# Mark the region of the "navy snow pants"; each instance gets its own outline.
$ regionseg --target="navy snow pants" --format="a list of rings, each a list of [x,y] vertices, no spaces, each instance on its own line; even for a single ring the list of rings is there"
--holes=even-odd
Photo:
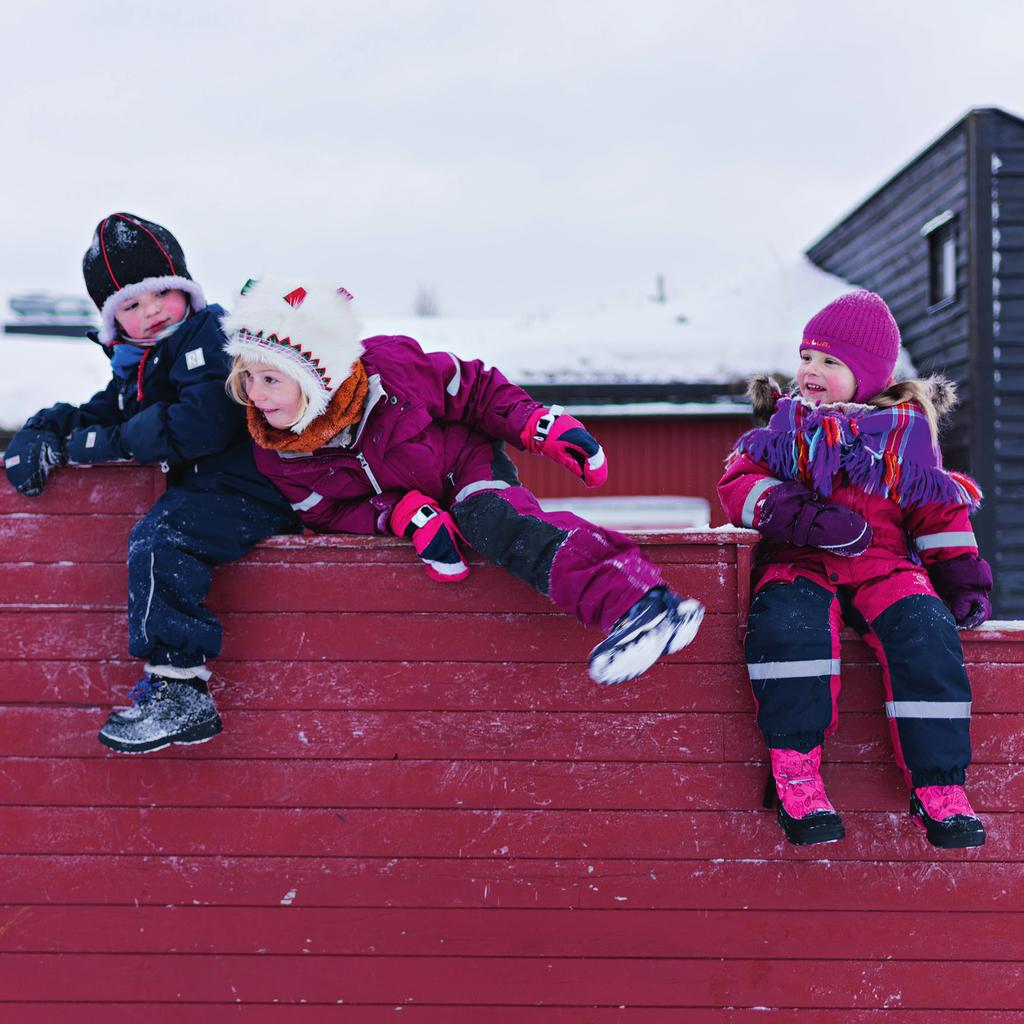
[[[757,722],[769,747],[810,751],[836,728],[840,662],[839,632],[845,615],[879,657],[886,693],[886,710],[896,758],[910,786],[962,784],[972,754],[969,735],[971,692],[955,621],[942,601],[930,594],[915,594],[897,600],[868,623],[856,610],[856,591],[839,593],[798,576],[792,583],[771,583],[758,592],[752,601],[745,644],[746,658],[757,710]]]
[[[287,506],[274,506],[242,493],[194,490],[171,486],[131,532],[128,555],[129,589],[129,652],[134,656],[146,659],[151,666],[169,665],[185,669],[200,666],[220,652],[222,629],[216,617],[203,603],[211,586],[213,566],[239,559],[260,540],[272,535],[301,532],[301,525]]]

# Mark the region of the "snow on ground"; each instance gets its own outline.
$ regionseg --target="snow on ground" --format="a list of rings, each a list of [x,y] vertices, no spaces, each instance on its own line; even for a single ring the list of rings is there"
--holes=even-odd
[[[28,335],[0,334],[0,429],[17,430],[34,411],[59,402],[80,404],[104,387],[111,377],[109,362],[98,346],[85,339],[62,338]]]
[[[619,530],[656,530],[660,532],[674,532],[709,528],[710,504],[703,498],[668,495],[632,495],[628,496],[583,496],[576,498],[543,498],[540,503],[548,512],[569,511],[601,526]]]
[[[782,262],[747,273],[743,279],[658,304],[645,296],[607,301],[583,311],[558,310],[515,318],[374,316],[364,318],[366,334],[409,334],[430,350],[449,350],[466,359],[480,358],[523,385],[552,382],[726,382],[764,371],[795,372],[796,348],[802,326],[818,310],[850,287],[802,258],[787,265]],[[98,346],[86,340],[0,333],[3,358],[0,376],[0,429],[15,429],[36,410],[61,400],[79,405],[109,380],[108,362]],[[0,316],[9,320],[8,291],[0,295]]]

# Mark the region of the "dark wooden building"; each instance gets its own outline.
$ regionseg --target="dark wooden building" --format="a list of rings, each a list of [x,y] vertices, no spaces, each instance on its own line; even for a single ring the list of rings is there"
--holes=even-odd
[[[942,438],[947,465],[972,473],[988,498],[974,520],[982,553],[993,563],[996,579],[994,605],[998,616],[1024,618],[1024,412],[1024,120],[996,108],[972,109],[811,246],[806,255],[821,268],[883,295],[900,324],[904,343],[921,375],[941,372],[958,383],[962,402]]]

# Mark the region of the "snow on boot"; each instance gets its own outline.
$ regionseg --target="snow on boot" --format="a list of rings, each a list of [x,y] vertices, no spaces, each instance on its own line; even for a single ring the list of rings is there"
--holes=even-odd
[[[790,844],[805,845],[834,842],[844,837],[845,831],[841,820],[829,800],[819,771],[822,749],[820,745],[807,753],[789,749],[770,749],[771,770],[765,795],[765,807],[769,808],[776,803],[778,820]]]
[[[131,707],[113,711],[97,736],[100,742],[113,750],[124,753],[142,753],[161,749],[173,743],[188,744],[204,742],[222,731],[222,723],[205,682],[195,677],[186,679],[168,678],[155,674],[149,674],[137,683],[129,694],[134,703]]]
[[[589,657],[590,676],[600,684],[616,684],[629,680],[641,674],[663,655],[677,652],[693,640],[703,619],[704,605],[693,599],[682,599],[663,585],[651,589],[616,622],[605,639],[592,650]]]
[[[983,824],[974,812],[962,787],[957,785],[919,787],[911,791],[910,812],[925,829],[929,842],[934,846],[947,849],[981,846],[985,843],[986,836]]]

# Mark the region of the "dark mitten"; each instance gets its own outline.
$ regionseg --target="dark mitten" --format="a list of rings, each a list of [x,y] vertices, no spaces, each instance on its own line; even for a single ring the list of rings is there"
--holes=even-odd
[[[390,528],[396,535],[410,538],[430,577],[440,582],[456,582],[465,579],[469,573],[469,567],[462,556],[458,544],[459,532],[450,514],[441,508],[435,500],[417,491],[410,491],[396,504],[390,515]]]
[[[534,454],[543,455],[567,469],[582,480],[589,487],[598,487],[606,482],[608,475],[607,461],[602,447],[577,418],[565,413],[561,407],[556,405],[548,409],[540,408],[533,413],[523,430],[521,440],[527,450]]]
[[[125,448],[120,436],[120,428],[116,426],[90,426],[78,428],[72,431],[67,440],[67,457],[69,462],[75,464],[89,464],[131,460],[132,456]]]
[[[756,525],[763,537],[772,542],[819,548],[833,554],[849,557],[859,556],[871,545],[872,527],[859,513],[843,505],[825,502],[798,481],[789,481],[771,487],[766,493]]]
[[[968,554],[964,554],[952,559],[936,563],[928,567],[928,573],[938,595],[947,604],[959,627],[966,629],[976,628],[992,616],[992,608],[989,596],[993,583],[991,567],[984,559]]]
[[[15,435],[4,454],[4,464],[9,482],[21,494],[27,496],[37,496],[41,493],[52,470],[65,464],[66,459],[61,440],[54,432],[44,429],[25,428]]]

